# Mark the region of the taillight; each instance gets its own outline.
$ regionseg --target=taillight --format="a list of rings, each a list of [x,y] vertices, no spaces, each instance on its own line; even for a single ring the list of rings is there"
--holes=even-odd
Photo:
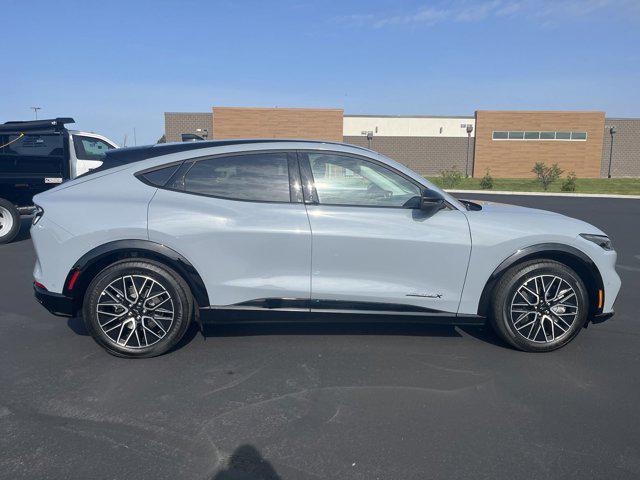
[[[44,215],[44,209],[36,204],[35,209],[35,214],[32,220],[32,225],[36,225]]]

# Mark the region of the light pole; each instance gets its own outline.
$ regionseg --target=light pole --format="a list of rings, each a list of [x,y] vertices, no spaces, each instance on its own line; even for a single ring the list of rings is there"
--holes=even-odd
[[[38,118],[38,110],[41,110],[41,107],[35,106],[30,107],[34,112],[35,116],[35,120],[39,119]]]
[[[465,174],[468,179],[469,176],[468,171],[469,159],[470,139],[471,134],[473,131],[473,125],[467,123],[466,127],[466,131],[468,136],[467,143],[466,159]]]
[[[361,133],[362,135],[366,135],[366,137],[368,141],[368,148],[371,149],[372,145],[372,141],[374,132],[372,131],[362,131]]]
[[[610,126],[609,131],[611,136],[610,149],[610,155],[608,169],[608,174],[607,178],[611,178],[612,157],[613,148],[614,140],[614,135],[616,132],[616,127],[614,126]]]

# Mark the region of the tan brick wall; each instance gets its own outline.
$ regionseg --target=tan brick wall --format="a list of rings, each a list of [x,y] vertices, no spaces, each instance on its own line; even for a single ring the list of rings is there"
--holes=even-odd
[[[464,174],[467,161],[467,137],[440,137],[374,136],[371,144],[371,149],[405,165],[423,176],[438,176],[442,170],[456,169]],[[363,136],[345,136],[343,142],[368,148],[367,137]],[[471,173],[473,161],[474,138],[472,136],[469,140],[469,173]]]
[[[343,109],[271,108],[213,107],[214,127],[214,139],[251,138],[292,138],[334,141],[341,142],[343,138]]]
[[[556,163],[567,173],[574,171],[579,178],[595,178],[600,176],[603,146],[604,112],[552,111],[476,111],[476,132],[474,176],[482,176],[488,167],[493,177],[512,178],[525,178],[534,176],[531,171],[536,162],[544,162],[548,165]],[[492,131],[528,131],[587,131],[587,141],[492,141]]]
[[[207,129],[209,133],[207,140],[212,139],[213,125],[212,121],[213,117],[211,113],[189,112],[165,112],[165,134],[167,142],[181,142],[181,134],[188,133],[197,134],[197,129]]]
[[[602,157],[601,176],[607,177],[610,155],[612,155],[611,162],[611,173],[612,177],[640,177],[640,119],[624,118],[606,118],[605,125]],[[609,126],[616,126],[616,133],[614,134],[613,147],[613,151],[611,151],[611,136]]]

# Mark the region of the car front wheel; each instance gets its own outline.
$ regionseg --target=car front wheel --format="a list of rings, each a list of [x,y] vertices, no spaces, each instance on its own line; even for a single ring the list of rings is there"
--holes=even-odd
[[[563,264],[555,261],[542,259],[530,261],[516,266],[506,272],[494,287],[491,320],[495,331],[507,342],[520,350],[532,352],[544,352],[554,350],[567,344],[578,334],[585,323],[589,308],[588,297],[584,283],[574,270]]]
[[[183,336],[191,321],[193,309],[193,300],[188,286],[178,274],[169,268],[159,263],[147,260],[122,260],[102,270],[92,281],[86,292],[83,308],[84,321],[93,338],[110,353],[117,356],[144,358],[157,356],[171,349]]]

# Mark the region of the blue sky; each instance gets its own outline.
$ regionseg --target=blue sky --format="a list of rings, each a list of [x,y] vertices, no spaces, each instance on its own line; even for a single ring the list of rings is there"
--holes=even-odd
[[[55,1],[1,0],[0,44],[4,45],[0,73],[0,121],[34,118],[29,106],[42,106],[41,117],[74,116],[79,128],[103,133],[120,143],[126,133],[132,145],[135,126],[138,144],[155,142],[163,133],[164,111],[209,111],[211,106],[340,107],[348,113],[470,115],[477,109],[598,109],[612,116],[640,117],[640,0],[456,0],[422,1],[383,0],[351,1],[167,1]]]

